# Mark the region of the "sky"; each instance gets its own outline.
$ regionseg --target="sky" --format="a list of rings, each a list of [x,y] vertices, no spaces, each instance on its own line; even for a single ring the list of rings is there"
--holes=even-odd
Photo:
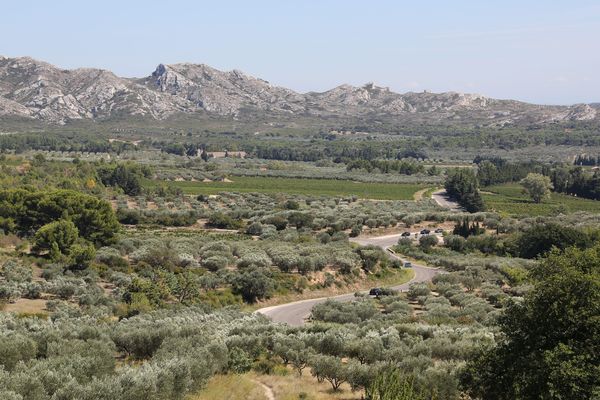
[[[93,67],[108,69],[121,76],[140,77],[149,75],[159,63],[168,64],[182,62],[204,63],[222,70],[238,69],[272,83],[301,92],[327,90],[344,83],[359,85],[371,82],[398,92],[429,90],[433,92],[452,91],[477,93],[496,98],[507,98],[543,104],[568,104],[600,101],[600,0],[483,0],[473,1],[453,0],[423,1],[349,0],[238,0],[189,1],[179,0],[62,1],[0,0],[0,56],[28,56],[49,62],[62,68]]]

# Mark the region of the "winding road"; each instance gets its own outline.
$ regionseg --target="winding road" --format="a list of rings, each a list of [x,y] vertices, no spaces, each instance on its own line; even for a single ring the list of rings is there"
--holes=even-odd
[[[329,299],[345,302],[355,299],[354,292],[336,296],[304,300],[274,306],[266,307],[256,311],[268,317],[274,322],[285,323],[291,326],[300,326],[304,324],[314,306]],[[385,250],[389,257],[405,261],[389,250],[390,247],[396,244],[401,236],[401,234],[393,234],[384,236],[372,237],[359,237],[350,239],[350,240],[363,246],[370,245],[378,246]],[[391,287],[392,289],[400,291],[406,291],[412,283],[426,282],[431,280],[434,276],[440,272],[438,269],[428,267],[416,263],[412,263],[412,268],[415,274],[413,278],[408,282],[403,284]]]
[[[331,299],[344,302],[351,301],[355,298],[354,293],[350,293],[342,295],[303,300],[279,305],[262,308],[256,311],[268,317],[274,322],[285,323],[291,326],[300,326],[304,324],[314,306],[327,300]],[[349,239],[352,241],[364,246],[369,245],[373,245],[381,247],[392,258],[405,261],[388,249],[396,244],[401,236],[401,234],[393,234],[388,235],[375,237],[361,237]],[[409,286],[414,283],[427,282],[440,272],[438,269],[429,267],[413,262],[412,265],[415,275],[409,282],[392,287],[393,290],[404,291],[408,290]],[[444,189],[432,193],[432,197],[439,205],[452,211],[463,211],[462,207],[456,202],[450,199]],[[413,232],[410,234],[414,237],[417,232]]]
[[[447,194],[445,189],[441,189],[436,191],[432,193],[431,197],[435,200],[437,204],[452,211],[464,211],[464,209],[455,201],[450,198]]]

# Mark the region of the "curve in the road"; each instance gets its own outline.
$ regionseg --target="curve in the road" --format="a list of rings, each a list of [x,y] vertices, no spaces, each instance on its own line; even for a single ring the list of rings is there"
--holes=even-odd
[[[304,324],[312,309],[316,305],[331,299],[344,302],[351,301],[355,298],[354,293],[350,293],[342,295],[304,300],[273,306],[263,308],[256,311],[268,317],[274,322],[283,323],[293,326],[300,326]],[[402,234],[394,234],[390,235],[367,238],[353,238],[351,240],[361,245],[373,245],[381,247],[392,258],[403,260],[395,254],[389,251],[389,247],[395,245]],[[430,281],[435,275],[439,273],[438,269],[428,267],[420,264],[412,263],[412,267],[416,275],[408,282],[391,288],[398,291],[405,291],[409,289],[410,284]]]
[[[432,193],[432,197],[436,202],[436,203],[442,207],[447,208],[451,211],[464,211],[463,207],[455,201],[449,197],[445,189],[441,189]]]

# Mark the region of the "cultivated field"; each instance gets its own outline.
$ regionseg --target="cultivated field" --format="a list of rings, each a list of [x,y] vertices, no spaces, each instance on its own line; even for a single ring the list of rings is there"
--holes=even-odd
[[[412,200],[414,193],[428,186],[417,184],[395,184],[340,181],[332,179],[306,179],[259,177],[232,177],[230,182],[226,181],[212,182],[198,182],[182,181],[168,182],[169,185],[182,189],[187,194],[214,194],[225,191],[232,192],[288,193],[292,194],[340,196],[356,196],[360,198],[384,200]],[[158,186],[159,182],[154,181],[146,181],[146,187]]]
[[[538,216],[539,215],[550,215],[558,213],[564,213],[580,211],[595,212],[600,212],[600,202],[596,201],[553,192],[549,198],[538,204],[534,203],[527,194],[523,193],[522,188],[519,184],[505,184],[486,187],[482,193],[482,196],[489,210],[509,214]]]

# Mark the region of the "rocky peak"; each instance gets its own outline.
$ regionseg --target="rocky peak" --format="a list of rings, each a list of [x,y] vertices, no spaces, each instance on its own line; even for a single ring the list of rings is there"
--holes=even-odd
[[[327,91],[302,94],[271,84],[267,81],[250,76],[239,70],[221,71],[204,64],[181,63],[177,64],[159,64],[148,77],[140,79],[128,79],[119,77],[107,70],[88,68],[65,70],[28,57],[10,58],[0,56],[0,115],[12,115],[43,120],[54,123],[63,123],[71,119],[92,118],[108,118],[115,115],[145,115],[160,119],[178,113],[194,113],[202,110],[214,115],[238,117],[246,112],[253,115],[296,114],[333,117],[341,116],[362,117],[373,113],[393,118],[412,118],[415,114],[421,120],[466,119],[492,124],[511,124],[519,121],[540,122],[598,119],[600,113],[598,107],[585,104],[570,106],[538,106],[515,101],[491,99],[481,95],[452,92],[442,93],[395,93],[388,88],[369,83],[359,87],[344,84]]]
[[[183,75],[177,72],[172,66],[168,66],[160,63],[151,75],[154,81],[155,86],[162,92],[168,92],[172,94],[176,94],[188,87],[193,86],[193,82],[188,79]]]

